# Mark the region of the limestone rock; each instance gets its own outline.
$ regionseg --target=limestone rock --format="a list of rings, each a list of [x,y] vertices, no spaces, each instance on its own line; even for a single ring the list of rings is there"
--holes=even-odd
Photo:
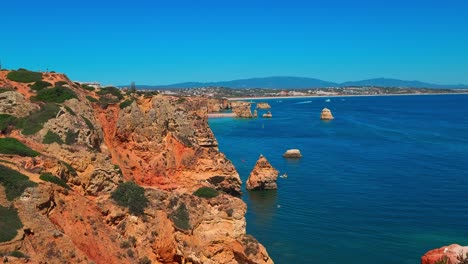
[[[38,105],[31,103],[25,99],[23,95],[17,92],[13,91],[6,92],[0,93],[0,114],[8,114],[17,117],[24,117],[29,115],[30,113],[39,109]]]
[[[271,109],[271,106],[266,102],[258,102],[256,106],[257,109]]]
[[[458,263],[457,256],[461,255],[462,253],[464,257],[468,251],[468,246],[461,246],[457,244],[451,244],[453,245],[446,246],[436,249],[428,251],[421,259],[421,264],[434,264],[438,261],[446,257],[448,260],[447,264],[448,263]]]
[[[328,108],[324,108],[321,113],[321,115],[320,119],[325,120],[330,120],[334,119],[334,118],[331,112]]]
[[[269,111],[261,116],[264,118],[272,118],[272,115],[270,111]]]
[[[256,164],[247,181],[247,190],[258,190],[277,189],[277,185],[276,183],[279,172],[275,169],[263,155],[260,156]]]
[[[302,155],[299,149],[290,149],[286,151],[283,155],[283,157],[288,158],[301,158],[302,156]]]
[[[247,102],[239,101],[234,101],[236,102],[231,102],[231,106],[233,111],[236,115],[236,117],[243,118],[252,118],[254,117],[251,111],[251,103]]]

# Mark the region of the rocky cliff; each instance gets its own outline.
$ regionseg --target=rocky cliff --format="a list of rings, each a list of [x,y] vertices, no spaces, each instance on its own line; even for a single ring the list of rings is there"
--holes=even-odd
[[[113,87],[97,89],[71,82],[65,75],[53,73],[37,73],[21,71],[0,71],[0,211],[5,217],[0,218],[0,226],[12,231],[0,234],[0,251],[12,264],[20,258],[26,258],[35,263],[272,263],[264,247],[251,236],[246,235],[245,225],[246,204],[239,198],[241,182],[235,167],[218,149],[217,142],[207,123],[206,112],[213,111],[212,104],[201,98],[181,98],[144,93],[124,93]],[[122,196],[117,195],[119,189],[132,187],[129,182],[137,183]],[[200,190],[210,190],[209,196]]]
[[[464,247],[457,244],[451,244],[453,245],[446,246],[436,249],[428,251],[425,255],[422,256],[421,260],[421,264],[435,264],[440,263],[449,264],[468,263],[468,247],[466,246]]]

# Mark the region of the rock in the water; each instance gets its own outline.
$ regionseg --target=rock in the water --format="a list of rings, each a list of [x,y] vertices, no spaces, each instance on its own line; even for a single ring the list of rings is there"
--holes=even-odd
[[[262,117],[267,118],[272,118],[272,115],[270,111],[268,111],[268,112],[262,115]]]
[[[258,113],[257,110],[254,110],[253,113],[253,117],[256,118],[258,117]]]
[[[235,101],[230,103],[233,111],[236,115],[236,117],[243,118],[253,118],[253,115],[251,111],[251,103],[247,102],[239,101]]]
[[[271,109],[271,106],[266,102],[258,102],[256,106],[257,109]]]
[[[283,157],[288,158],[301,158],[302,156],[302,155],[299,149],[290,149],[286,151],[283,155]]]
[[[334,118],[330,110],[331,109],[325,108],[324,108],[321,113],[321,117],[319,117],[323,120],[330,120],[334,119]]]
[[[463,247],[457,244],[451,244],[453,245],[443,247],[436,249],[428,251],[421,259],[421,264],[434,264],[441,260],[445,258],[447,259],[447,263],[459,263],[458,259],[457,261],[457,257],[461,254],[465,255],[468,251],[468,246]]]
[[[277,185],[276,183],[279,172],[275,169],[263,155],[261,155],[257,162],[249,177],[247,181],[247,190],[260,190],[277,189]]]

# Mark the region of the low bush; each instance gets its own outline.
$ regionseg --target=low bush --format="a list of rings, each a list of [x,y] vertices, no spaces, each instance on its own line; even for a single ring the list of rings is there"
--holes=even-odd
[[[12,81],[23,83],[29,83],[42,81],[42,73],[38,72],[34,72],[23,69],[20,69],[16,71],[11,71],[11,72],[7,74],[7,79],[11,80]]]
[[[39,178],[44,181],[50,182],[60,186],[67,189],[71,189],[69,185],[63,180],[62,179],[55,176],[48,172],[46,173],[42,173]]]
[[[12,89],[4,88],[0,88],[0,94],[5,92],[14,91]]]
[[[87,101],[90,101],[92,103],[99,103],[99,100],[93,97],[88,95],[88,96],[85,97],[89,100]]]
[[[11,201],[18,197],[23,193],[26,188],[36,186],[37,184],[31,181],[30,181],[28,177],[14,170],[4,166],[0,164],[0,183],[4,186],[7,199]]]
[[[29,256],[21,252],[21,251],[16,250],[11,252],[10,251],[9,255],[17,258],[29,258]]]
[[[76,176],[78,175],[76,171],[69,163],[62,161],[60,161],[61,164],[66,167],[68,171],[71,175]]]
[[[189,213],[185,204],[183,203],[182,202],[174,212],[170,214],[170,218],[173,222],[176,227],[182,230],[189,230],[191,227],[189,222],[190,220]]]
[[[64,106],[64,107],[71,115],[76,116],[76,113],[69,107],[68,106]]]
[[[47,144],[51,144],[55,142],[56,143],[61,144],[65,143],[63,141],[58,134],[54,133],[55,132],[48,131],[44,137],[42,143]]]
[[[0,231],[1,229],[0,236],[0,243],[9,241],[16,237],[17,233],[18,235],[18,230],[23,226],[19,217],[16,209],[12,207],[8,208],[0,205]]]
[[[89,91],[93,91],[96,89],[94,87],[84,84],[83,85],[82,83],[81,88]]]
[[[9,128],[15,126],[17,118],[13,116],[6,114],[0,114],[0,133],[4,134],[8,132],[9,132]]]
[[[95,128],[92,122],[88,119],[82,115],[83,116],[81,116],[87,125],[89,129],[94,130]]]
[[[65,144],[70,145],[74,144],[75,143],[76,143],[79,132],[74,132],[73,130],[69,129],[66,134]]]
[[[10,154],[22,156],[33,157],[37,156],[41,153],[39,153],[31,149],[16,139],[14,138],[0,138],[0,153],[5,154]]]
[[[61,87],[65,85],[68,85],[68,82],[64,81],[59,81],[55,83],[56,88],[57,87]]]
[[[123,96],[121,92],[118,88],[114,87],[103,87],[105,88],[101,88],[100,91],[97,92],[97,94],[102,95],[106,95],[110,94],[116,97],[120,100],[124,99],[123,98]]]
[[[39,91],[43,89],[48,87],[52,87],[52,84],[48,82],[44,81],[38,81],[36,82],[32,85],[29,87],[33,90]]]
[[[138,264],[151,264],[152,262],[149,258],[145,256],[145,257],[139,259]]]
[[[50,119],[55,118],[60,109],[58,105],[49,103],[42,106],[40,110],[34,113],[29,116],[19,119],[18,118],[17,127],[22,129],[22,133],[25,135],[32,135],[36,133],[43,128],[43,125]]]
[[[196,196],[203,198],[213,198],[218,196],[219,194],[220,193],[216,190],[212,188],[208,187],[201,187],[193,193]]]
[[[134,99],[130,99],[126,100],[119,105],[120,109],[123,109],[131,105],[134,101]]]
[[[127,207],[132,214],[139,215],[143,215],[144,211],[148,204],[148,200],[144,193],[144,189],[133,182],[126,182],[120,184],[116,190],[111,194],[112,199],[117,202],[118,205],[122,206]]]
[[[99,103],[101,107],[101,108],[105,109],[111,104],[115,104],[119,102],[120,101],[117,97],[110,95],[104,95],[99,98]]]
[[[54,103],[61,103],[65,102],[65,101],[73,98],[77,98],[75,92],[68,88],[62,87],[53,87],[55,88],[51,88],[40,90],[37,95],[37,96],[31,98],[32,101],[40,101]]]

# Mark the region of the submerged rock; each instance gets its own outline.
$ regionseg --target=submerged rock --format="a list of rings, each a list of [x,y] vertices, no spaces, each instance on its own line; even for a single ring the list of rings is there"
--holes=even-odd
[[[302,155],[299,149],[290,149],[286,151],[283,155],[283,157],[288,158],[301,158],[302,156]]]
[[[279,172],[275,169],[263,155],[260,155],[258,160],[247,181],[247,190],[260,190],[277,189],[277,185],[276,183]]]
[[[331,109],[325,108],[324,108],[321,113],[321,117],[319,117],[323,120],[330,120],[334,119],[334,118],[330,110]]]

